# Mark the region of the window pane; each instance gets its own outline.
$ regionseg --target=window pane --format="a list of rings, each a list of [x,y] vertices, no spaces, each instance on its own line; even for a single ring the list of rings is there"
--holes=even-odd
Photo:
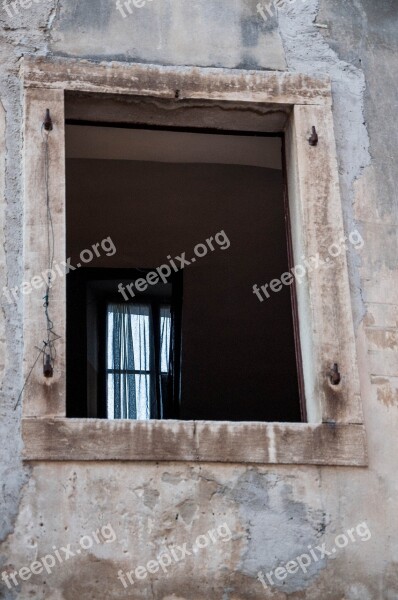
[[[109,419],[150,419],[151,382],[149,373],[150,369],[150,305],[110,304],[108,308],[107,321],[107,369],[114,372],[107,375],[107,414]],[[139,374],[140,370],[145,373]]]
[[[150,375],[143,375],[115,374],[109,373],[107,376],[107,415],[108,419],[127,419],[146,420],[150,419],[150,400],[151,395],[150,384]],[[120,403],[118,401],[119,397]]]
[[[107,336],[107,368],[112,369],[150,371],[149,315],[151,308],[147,305],[114,304],[110,304],[108,311]],[[118,339],[115,339],[115,326],[119,331]],[[130,366],[134,363],[134,367]]]
[[[170,340],[171,328],[171,316],[170,307],[163,306],[160,310],[160,335],[161,363],[161,373],[167,373],[169,369]]]

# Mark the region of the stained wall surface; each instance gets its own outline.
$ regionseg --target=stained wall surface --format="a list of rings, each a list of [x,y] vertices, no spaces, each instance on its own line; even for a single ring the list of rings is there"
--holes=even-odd
[[[0,6],[3,35],[0,42],[1,71],[0,78],[0,268],[1,286],[18,287],[24,280],[22,265],[22,92],[18,71],[23,54],[69,56],[105,61],[121,60],[172,65],[213,66],[284,70],[331,77],[340,180],[346,233],[358,228],[365,242],[361,251],[348,250],[351,291],[369,455],[369,468],[150,463],[21,463],[20,406],[15,407],[22,384],[22,297],[10,304],[2,294],[0,318],[1,411],[0,434],[0,572],[17,570],[65,546],[82,552],[10,589],[1,581],[0,598],[71,600],[78,598],[124,598],[176,600],[286,599],[377,600],[398,598],[397,444],[398,377],[397,156],[398,135],[395,120],[398,72],[398,10],[394,1],[341,3],[336,0],[296,0],[261,16],[255,0],[199,0],[193,4],[179,0],[150,0],[124,17],[112,2],[67,0],[46,1]],[[178,560],[126,588],[117,578],[118,570],[129,571],[154,559],[171,544],[186,545],[189,554],[179,551]],[[310,564],[265,589],[257,577],[258,570],[268,573],[322,544],[329,551],[334,546],[337,551]],[[84,550],[78,543],[82,536],[98,531],[116,533]],[[197,537],[210,531],[216,541],[203,548],[192,549]],[[335,537],[354,528],[346,548],[339,548]]]

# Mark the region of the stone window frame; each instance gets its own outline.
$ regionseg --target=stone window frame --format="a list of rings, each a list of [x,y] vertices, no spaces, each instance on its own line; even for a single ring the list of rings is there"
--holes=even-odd
[[[367,466],[367,444],[363,417],[346,256],[343,251],[330,268],[309,272],[305,284],[296,287],[308,423],[256,423],[160,421],[140,422],[66,418],[65,383],[65,278],[58,278],[52,290],[52,312],[57,315],[56,329],[61,338],[57,345],[57,363],[53,379],[44,379],[40,369],[34,370],[24,391],[22,426],[25,460],[59,460],[192,461],[236,463],[339,465]],[[24,271],[26,281],[46,269],[46,216],[40,128],[46,109],[50,109],[54,124],[50,152],[50,191],[55,232],[55,261],[65,261],[65,95],[69,92],[118,95],[181,103],[200,103],[207,109],[217,106],[236,110],[236,120],[242,117],[243,130],[268,115],[269,131],[284,131],[293,253],[295,257],[325,254],[329,246],[344,237],[344,232],[333,122],[330,78],[313,78],[302,74],[116,63],[96,63],[79,59],[25,57],[21,68],[24,90]],[[42,289],[24,296],[24,376],[28,374],[37,351],[35,347],[43,335]],[[339,385],[332,386],[328,373],[333,363],[338,363],[342,378]],[[318,146],[311,146],[308,141],[313,125],[319,134]]]

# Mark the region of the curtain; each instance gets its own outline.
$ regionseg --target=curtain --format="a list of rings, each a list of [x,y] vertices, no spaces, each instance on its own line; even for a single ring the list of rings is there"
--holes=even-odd
[[[172,364],[170,348],[171,340],[171,313],[170,306],[162,306],[159,313],[160,339],[159,348],[160,356],[159,363],[160,361],[159,375],[159,387],[158,387],[160,395],[159,412],[158,418],[164,419],[169,417],[168,381],[171,376],[172,368]]]
[[[160,309],[160,357],[161,355],[160,369],[161,373],[169,373],[170,342],[171,338],[171,311],[169,306],[162,306]]]
[[[182,308],[183,288],[182,271],[175,275],[173,280],[172,299],[170,309],[170,335],[169,358],[169,365],[167,383],[167,419],[179,419],[181,406],[181,357],[182,341],[181,337],[182,325]]]
[[[153,341],[150,304],[108,304],[107,323],[107,411],[109,419],[135,419],[144,420],[149,419],[156,411],[156,404],[153,391],[153,374],[154,370],[153,359]]]

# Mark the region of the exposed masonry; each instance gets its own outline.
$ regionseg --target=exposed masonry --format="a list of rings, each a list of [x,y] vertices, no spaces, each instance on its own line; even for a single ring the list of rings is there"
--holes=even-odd
[[[222,583],[220,571],[211,571],[220,599],[231,600],[237,596],[232,588],[247,590],[260,568],[273,568],[277,561],[267,562],[272,551],[281,563],[322,537],[325,532],[337,532],[358,522],[357,512],[370,510],[364,490],[371,491],[377,487],[388,488],[379,480],[391,476],[391,464],[385,456],[382,475],[372,470],[353,474],[353,470],[281,467],[277,469],[209,466],[205,468],[174,465],[155,466],[139,465],[133,471],[122,465],[118,474],[114,465],[99,467],[93,465],[40,465],[31,470],[20,466],[19,410],[14,413],[13,408],[21,387],[22,331],[21,302],[15,307],[2,298],[0,320],[0,375],[0,439],[7,442],[7,451],[0,454],[0,540],[8,539],[0,548],[0,563],[10,555],[24,563],[32,536],[42,539],[43,548],[65,544],[65,532],[60,524],[60,514],[74,514],[72,538],[77,540],[83,526],[85,504],[90,497],[107,519],[120,519],[122,532],[128,528],[132,505],[137,511],[143,532],[149,523],[159,537],[171,529],[178,513],[187,533],[200,514],[210,515],[214,512],[236,529],[235,556],[227,556],[235,572]],[[325,41],[324,32],[313,27],[318,13],[318,0],[308,0],[305,4],[297,2],[278,12],[279,34],[285,51],[288,70],[315,75],[327,72],[333,80],[334,113],[346,231],[358,228],[353,212],[354,186],[370,163],[368,136],[363,117],[364,76],[360,70],[341,60]],[[6,149],[0,144],[0,154],[6,150],[5,205],[0,204],[0,229],[6,219],[5,235],[0,247],[0,276],[2,285],[16,286],[23,280],[21,253],[22,242],[21,119],[21,89],[18,77],[19,59],[23,53],[47,55],[56,37],[59,46],[58,16],[62,7],[59,0],[42,2],[5,24],[4,36],[0,42],[1,75],[0,96],[6,116]],[[378,551],[349,556],[355,566],[345,570],[346,555],[338,562],[319,566],[306,577],[297,576],[286,586],[281,586],[277,600],[288,598],[287,594],[297,591],[300,598],[319,600],[319,590],[336,590],[336,597],[351,600],[369,600],[398,597],[396,568],[389,554],[383,555],[385,530],[392,526],[380,519],[375,536],[378,540]],[[197,592],[190,594],[182,570],[173,582],[166,582],[160,593],[148,588],[146,597],[167,600],[189,600],[212,596],[200,591],[206,578],[205,564],[198,564],[193,579]],[[364,312],[359,281],[357,255],[353,251],[349,259],[355,321],[359,325]],[[94,561],[76,564],[74,595],[82,597],[88,593],[84,584]],[[244,30],[247,40],[255,35],[255,2],[242,0],[246,13]],[[103,572],[111,578],[116,572],[111,558],[99,562],[93,580]],[[71,600],[67,579],[59,578],[55,598]],[[99,35],[91,26],[95,18],[87,7],[87,37]],[[242,62],[252,65],[256,58],[250,50],[242,50]],[[264,599],[263,589],[252,586],[252,599]],[[90,40],[82,40],[82,53],[90,54]],[[39,515],[46,521],[42,529],[37,522]],[[181,24],[188,29],[194,25],[188,21]],[[165,18],[173,19],[170,6]],[[6,591],[5,600],[14,597]],[[17,535],[11,535],[17,523]],[[45,502],[53,496],[54,503]]]

